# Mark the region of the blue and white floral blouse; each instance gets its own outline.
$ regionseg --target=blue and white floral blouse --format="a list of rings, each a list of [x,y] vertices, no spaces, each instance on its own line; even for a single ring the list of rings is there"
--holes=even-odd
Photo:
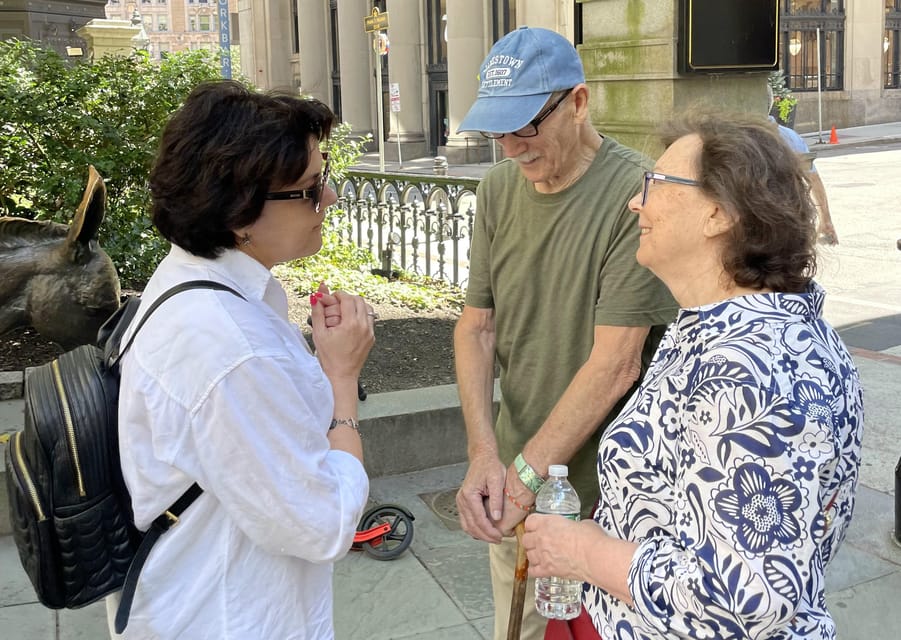
[[[628,574],[634,609],[594,586],[586,586],[584,604],[604,639],[699,638],[836,638],[835,628],[824,599],[824,567],[835,554],[851,518],[860,462],[863,405],[858,373],[840,337],[821,317],[824,292],[814,283],[804,294],[752,294],[697,308],[682,309],[662,341],[642,385],[604,435],[599,448],[600,505],[595,518],[608,535],[639,543]]]

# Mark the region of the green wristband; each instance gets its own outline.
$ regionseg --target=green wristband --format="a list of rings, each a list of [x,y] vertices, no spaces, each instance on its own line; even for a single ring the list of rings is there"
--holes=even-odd
[[[523,483],[532,493],[537,494],[541,488],[545,481],[535,470],[535,469],[526,462],[521,452],[514,460],[514,466],[520,479]]]

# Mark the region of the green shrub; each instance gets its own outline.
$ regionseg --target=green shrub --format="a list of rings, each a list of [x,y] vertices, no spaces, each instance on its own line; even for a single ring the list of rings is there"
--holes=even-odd
[[[147,279],[169,246],[152,228],[148,214],[150,201],[147,180],[164,123],[198,82],[219,77],[218,56],[204,50],[176,53],[157,63],[143,51],[127,57],[105,56],[93,62],[71,62],[30,40],[0,41],[0,121],[3,127],[0,137],[0,214],[69,223],[85,188],[88,165],[93,164],[103,178],[107,188],[107,214],[98,238],[116,265],[124,286],[138,287]]]
[[[0,42],[0,214],[70,223],[85,187],[89,164],[93,164],[103,178],[107,189],[106,217],[98,239],[116,265],[124,288],[141,289],[169,248],[168,244],[151,225],[148,179],[164,124],[198,83],[220,77],[218,54],[203,50],[173,53],[161,61],[152,61],[144,51],[123,57],[105,56],[93,62],[72,62],[30,40],[9,40]],[[376,301],[392,301],[416,309],[445,306],[458,307],[462,300],[459,289],[407,274],[392,284],[368,272],[376,263],[371,253],[339,240],[339,233],[326,224],[322,250],[317,255],[278,269],[278,273],[301,293],[324,279],[332,287],[354,292]],[[333,173],[337,183],[362,154],[370,137],[353,138],[349,122],[334,127],[329,143]]]

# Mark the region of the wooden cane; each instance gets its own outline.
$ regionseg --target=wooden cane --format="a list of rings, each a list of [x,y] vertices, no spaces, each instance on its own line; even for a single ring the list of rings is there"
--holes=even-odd
[[[515,526],[515,532],[517,540],[517,549],[514,578],[512,597],[508,623],[507,640],[520,640],[523,614],[526,592],[526,586],[528,574],[528,560],[525,549],[522,543],[522,537],[524,533],[524,520]]]

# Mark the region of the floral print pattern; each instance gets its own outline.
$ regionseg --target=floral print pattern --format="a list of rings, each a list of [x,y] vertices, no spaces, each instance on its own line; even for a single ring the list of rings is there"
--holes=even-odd
[[[838,334],[821,318],[824,292],[815,283],[803,294],[754,294],[682,311],[664,336],[644,381],[601,440],[598,459],[601,499],[594,519],[610,535],[640,544],[631,562],[629,581],[634,607],[588,584],[582,601],[604,640],[674,638],[835,638],[835,625],[825,605],[824,571],[844,537],[852,513],[859,470],[863,406],[858,373]]]

